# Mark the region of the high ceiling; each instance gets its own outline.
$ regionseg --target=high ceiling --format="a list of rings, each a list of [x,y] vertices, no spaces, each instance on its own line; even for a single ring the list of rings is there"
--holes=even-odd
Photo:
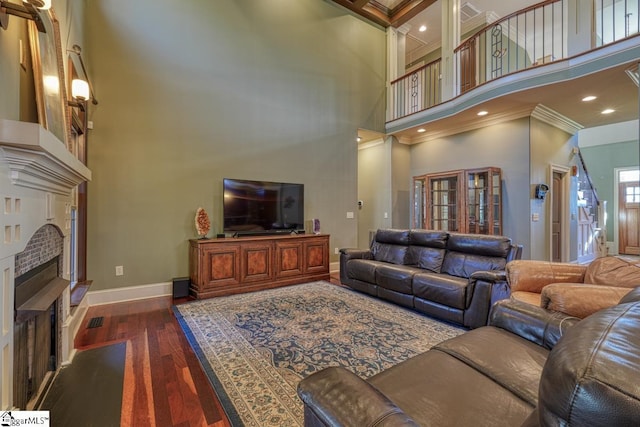
[[[335,2],[376,23],[385,27],[391,26],[396,27],[400,27],[432,4],[437,0],[332,0]]]
[[[637,119],[638,115],[638,88],[624,70],[638,63],[635,59],[613,68],[599,71],[590,75],[540,87],[517,91],[506,96],[501,96],[449,117],[430,122],[428,128],[434,135],[443,132],[450,128],[477,122],[476,110],[483,109],[499,114],[508,114],[515,109],[530,111],[541,105],[563,115],[584,127],[591,127]],[[406,35],[406,63],[411,70],[413,62],[418,67],[428,53],[436,50],[441,46],[442,0],[331,0],[382,26],[400,28]],[[460,27],[463,34],[533,5],[541,0],[460,0]],[[402,132],[398,135],[410,140],[414,139],[416,129],[411,128]],[[580,101],[583,95],[590,94],[599,97],[594,103],[584,103]],[[601,113],[604,108],[613,108],[617,112],[606,116]],[[426,30],[420,32],[420,26],[425,26]]]

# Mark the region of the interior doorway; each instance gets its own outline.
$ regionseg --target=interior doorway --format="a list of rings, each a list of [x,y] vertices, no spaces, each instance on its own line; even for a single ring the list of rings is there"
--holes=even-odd
[[[551,189],[549,198],[548,217],[550,221],[549,230],[550,252],[549,257],[551,262],[568,262],[570,249],[569,240],[569,207],[568,203],[569,185],[569,169],[563,166],[552,165],[550,169],[550,175]]]

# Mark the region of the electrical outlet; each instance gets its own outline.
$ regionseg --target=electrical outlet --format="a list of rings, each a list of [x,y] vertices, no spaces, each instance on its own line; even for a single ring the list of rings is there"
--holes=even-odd
[[[339,249],[337,246],[334,251],[335,254],[339,254]]]
[[[124,274],[123,271],[123,266],[116,266],[115,269],[115,275],[118,276],[122,276]]]

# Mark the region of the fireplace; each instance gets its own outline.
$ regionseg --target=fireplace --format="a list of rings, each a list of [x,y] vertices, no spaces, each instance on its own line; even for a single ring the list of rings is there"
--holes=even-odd
[[[49,224],[40,228],[30,240],[24,251],[16,255],[15,262],[16,277],[14,281],[15,285],[14,361],[13,393],[15,406],[22,409],[29,409],[33,406],[30,402],[36,400],[41,389],[59,365],[62,306],[60,299],[70,282],[60,277],[63,248],[63,237],[56,227]]]
[[[71,362],[74,354],[73,339],[80,326],[87,307],[83,304],[71,312],[69,280],[72,267],[73,214],[77,201],[77,186],[91,179],[91,171],[66,148],[65,144],[39,124],[0,119],[0,308],[0,405],[0,411],[21,408],[25,409],[38,393],[49,372]]]

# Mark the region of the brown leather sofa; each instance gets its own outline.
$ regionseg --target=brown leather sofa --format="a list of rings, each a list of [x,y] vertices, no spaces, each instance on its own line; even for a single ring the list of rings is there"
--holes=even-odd
[[[510,294],[504,271],[506,263],[520,257],[522,247],[513,245],[510,239],[506,237],[424,230],[379,229],[376,233],[369,249],[341,249],[340,279],[342,283],[352,288],[438,318],[473,328],[486,325],[491,304],[500,299],[508,298]]]
[[[518,260],[507,264],[506,269],[507,280],[510,285],[512,298],[581,318],[585,317],[601,309],[614,305],[633,288],[640,286],[640,262],[622,257],[609,256],[596,259],[587,265],[527,260]]]
[[[632,291],[617,305],[600,311],[585,319],[581,320],[515,300],[500,300],[492,310],[489,326],[476,329],[442,343],[364,381],[343,367],[328,368],[303,379],[298,385],[298,393],[304,404],[304,426],[475,426],[638,426],[640,421],[640,288]]]

